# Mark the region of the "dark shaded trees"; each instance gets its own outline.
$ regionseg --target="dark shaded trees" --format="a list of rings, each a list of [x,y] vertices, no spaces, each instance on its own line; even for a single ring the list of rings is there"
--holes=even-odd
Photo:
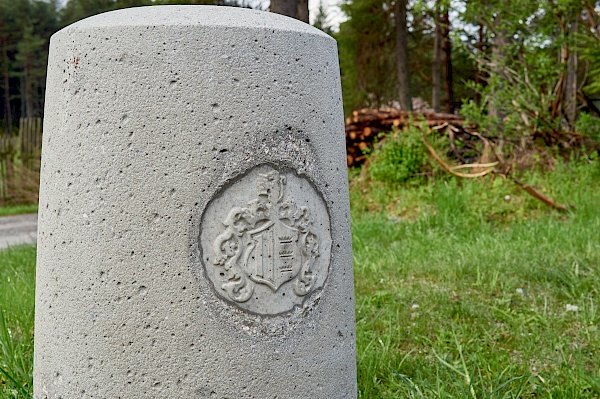
[[[408,111],[412,110],[412,103],[410,95],[408,63],[408,37],[407,14],[407,6],[408,0],[395,0],[395,38],[396,46],[395,50],[396,58],[396,68],[398,83],[398,100],[400,109]]]
[[[440,77],[441,69],[442,37],[442,31],[440,11],[440,0],[437,0],[433,11],[434,35],[433,57],[432,66],[432,88],[431,105],[435,112],[440,112],[441,108],[440,102],[441,100],[441,86]]]
[[[397,0],[345,0],[341,7],[348,19],[340,25],[339,32],[332,32],[322,6],[314,24],[338,40],[345,108],[346,114],[358,108],[388,106],[411,109],[411,96],[429,100],[435,110],[453,112],[456,107],[482,127],[498,134],[520,135],[524,132],[555,132],[576,129],[581,112],[599,116],[600,84],[600,14],[596,0],[517,0],[509,2],[498,0],[449,1]],[[45,85],[45,72],[49,37],[62,26],[98,13],[126,7],[159,4],[206,4],[243,5],[245,0],[69,0],[60,10],[56,0],[0,0],[0,127],[11,132],[19,117],[42,116]],[[273,0],[270,9],[308,22],[308,2],[304,0]]]
[[[450,36],[450,24],[449,11],[450,7],[449,4],[443,4],[440,28],[441,41],[443,49],[445,66],[444,70],[445,74],[446,92],[447,96],[446,101],[447,106],[445,110],[449,113],[454,113],[454,75],[452,57],[452,40]]]
[[[41,116],[43,112],[43,104],[45,88],[45,73],[49,38],[59,27],[56,1],[26,0],[0,0],[0,78],[1,94],[0,98],[1,108],[0,114],[5,132],[12,132],[15,126],[15,121],[22,116]]]
[[[425,2],[400,0],[353,0],[343,4],[342,9],[350,19],[340,25],[340,30],[335,36],[339,44],[345,112],[364,107],[392,106],[408,110],[412,105],[411,98],[418,97],[429,101],[431,95],[437,95],[441,102],[443,88],[435,89],[436,79],[441,81],[445,75],[453,89],[452,73],[444,74],[441,70],[452,64],[453,55],[450,44],[449,30],[443,27],[443,6],[445,0],[438,0],[437,15]],[[435,28],[436,22],[439,30],[438,55],[441,59],[437,65],[434,61]],[[452,58],[442,65],[441,57],[446,53]],[[448,83],[443,87],[448,91]],[[448,39],[445,45],[444,37]],[[464,61],[468,58],[463,56]]]
[[[344,108],[346,113],[362,107],[375,107],[389,103],[397,99],[395,45],[395,35],[393,15],[394,4],[390,1],[382,0],[362,0],[343,4],[342,9],[349,19],[340,25],[340,31],[334,36],[338,41],[341,68]]]

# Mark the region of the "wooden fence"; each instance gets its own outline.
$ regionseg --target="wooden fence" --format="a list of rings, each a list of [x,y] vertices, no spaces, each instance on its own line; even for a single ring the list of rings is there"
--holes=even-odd
[[[39,181],[42,135],[42,118],[21,118],[17,135],[0,131],[0,203],[29,203],[36,202],[39,188]]]

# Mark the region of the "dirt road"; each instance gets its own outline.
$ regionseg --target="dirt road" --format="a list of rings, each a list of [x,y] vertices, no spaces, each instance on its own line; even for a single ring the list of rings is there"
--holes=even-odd
[[[35,243],[37,234],[37,214],[27,214],[23,215],[0,217],[0,249],[15,245]]]

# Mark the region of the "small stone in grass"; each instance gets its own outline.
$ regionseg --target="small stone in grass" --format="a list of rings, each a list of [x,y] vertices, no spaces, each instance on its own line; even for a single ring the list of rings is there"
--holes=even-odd
[[[569,312],[569,311],[576,312],[579,310],[578,306],[569,304],[566,304],[566,311]]]

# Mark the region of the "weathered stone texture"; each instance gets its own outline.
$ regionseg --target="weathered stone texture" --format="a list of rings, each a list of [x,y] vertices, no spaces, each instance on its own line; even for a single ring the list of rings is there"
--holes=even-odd
[[[335,41],[312,27],[283,16],[244,9],[201,6],[158,6],[121,10],[92,17],[69,26],[52,36],[49,62],[39,218],[34,380],[35,398],[257,398],[356,398],[355,339],[352,257],[339,69]],[[227,271],[243,272],[254,295],[243,302],[229,295],[222,285],[239,281]],[[223,221],[235,208],[246,209],[243,230],[231,238]],[[261,189],[267,175],[281,179],[281,190],[272,195]],[[267,216],[256,211],[262,205],[272,210]]]

